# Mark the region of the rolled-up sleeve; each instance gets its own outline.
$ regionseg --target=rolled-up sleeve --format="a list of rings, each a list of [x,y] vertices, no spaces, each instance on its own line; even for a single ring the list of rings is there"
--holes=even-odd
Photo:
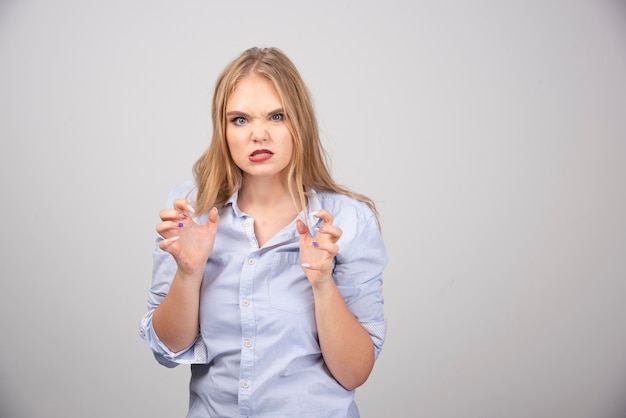
[[[383,310],[384,301],[382,292],[383,280],[383,271],[387,263],[386,249],[374,214],[364,204],[341,210],[341,215],[332,222],[342,229],[342,236],[337,243],[339,248],[334,271],[334,277],[337,285],[348,307],[371,336],[375,349],[375,357],[379,357],[386,335],[387,325]]]
[[[170,254],[163,251],[158,248],[158,238],[157,245],[154,251],[153,281],[148,293],[148,310],[141,319],[139,326],[139,334],[148,347],[152,350],[157,361],[161,364],[167,367],[174,367],[180,364],[205,364],[207,361],[207,352],[206,347],[201,338],[197,337],[195,341],[188,347],[178,352],[173,352],[167,348],[167,346],[160,341],[153,328],[152,319],[154,311],[165,297],[169,289],[176,270],[176,266]]]
[[[169,291],[177,266],[172,256],[158,247],[163,238],[157,237],[153,253],[152,283],[148,292],[147,311],[141,318],[138,331],[140,336],[146,344],[153,352],[155,357],[158,362],[168,367],[174,367],[179,364],[205,364],[207,360],[207,352],[205,344],[199,336],[189,347],[177,352],[172,352],[159,339],[154,330],[152,322],[153,314],[156,308],[163,300]],[[187,198],[193,184],[189,181],[171,192],[166,203],[166,207],[171,208],[175,199],[183,197]]]

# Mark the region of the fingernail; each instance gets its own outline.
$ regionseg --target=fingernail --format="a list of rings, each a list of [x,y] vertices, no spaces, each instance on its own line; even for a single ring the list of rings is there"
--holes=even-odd
[[[180,228],[181,228],[185,225],[181,222],[180,222],[176,225]]]
[[[174,241],[178,240],[180,237],[179,236],[176,236],[169,238],[169,241],[173,242]]]
[[[321,212],[317,211],[313,211],[315,212],[311,212],[311,213],[312,216],[316,216]]]
[[[195,213],[195,209],[190,205],[187,205],[187,209],[192,213]]]
[[[318,248],[320,245],[318,242],[314,241],[312,243],[313,247]]]
[[[310,268],[311,266],[311,265],[307,263],[304,263],[300,265],[304,268]]]

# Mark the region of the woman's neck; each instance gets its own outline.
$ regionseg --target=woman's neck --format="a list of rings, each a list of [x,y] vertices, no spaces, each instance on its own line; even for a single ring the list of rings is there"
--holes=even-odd
[[[256,177],[252,178],[244,178],[243,184],[238,194],[238,204],[241,209],[249,213],[265,213],[280,210],[282,211],[287,210],[290,212],[295,211],[296,215],[301,210],[300,205],[294,202],[294,195],[297,199],[297,192],[290,193],[288,186],[286,181],[278,181],[275,179],[270,179]]]
[[[253,182],[244,180],[243,184],[238,194],[238,199],[237,203],[240,209],[254,219],[254,229],[256,238],[259,246],[261,247],[280,231],[296,219],[301,209],[299,204],[295,201],[286,185],[276,181],[270,182],[259,181],[256,177]]]

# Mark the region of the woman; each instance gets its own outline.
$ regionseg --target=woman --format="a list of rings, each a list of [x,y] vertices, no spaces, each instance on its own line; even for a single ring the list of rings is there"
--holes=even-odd
[[[387,260],[374,203],[364,196],[352,192],[334,182],[327,167],[308,90],[293,63],[278,48],[250,48],[227,66],[217,81],[212,104],[213,137],[208,149],[193,166],[194,179],[173,190],[156,229],[159,235],[154,254],[153,278],[148,300],[148,311],[141,321],[140,334],[161,364],[171,367],[181,364],[191,364],[189,417],[359,417],[353,391],[367,380],[385,339],[386,323],[383,315],[382,272]]]

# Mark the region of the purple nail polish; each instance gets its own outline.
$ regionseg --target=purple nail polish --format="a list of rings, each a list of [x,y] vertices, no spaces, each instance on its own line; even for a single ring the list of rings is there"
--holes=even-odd
[[[313,247],[318,248],[320,244],[318,242],[314,241],[312,243]]]
[[[179,228],[181,228],[185,225],[181,222],[179,222],[178,225]]]

